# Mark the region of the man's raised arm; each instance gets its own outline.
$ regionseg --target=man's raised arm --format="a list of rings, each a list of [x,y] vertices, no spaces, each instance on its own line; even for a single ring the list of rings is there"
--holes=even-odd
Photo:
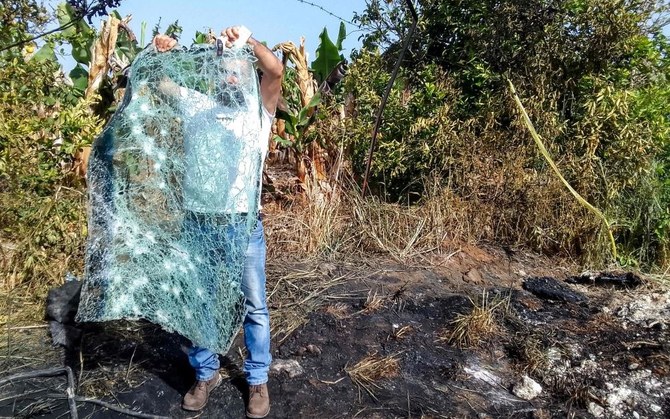
[[[274,114],[281,92],[281,83],[284,69],[282,63],[273,53],[270,49],[252,37],[248,38],[247,42],[251,47],[255,55],[258,60],[257,64],[263,74],[260,85],[260,91],[263,104],[266,109],[270,114]],[[231,47],[234,42],[239,38],[240,34],[239,27],[233,26],[222,31],[222,35],[227,37],[226,47]]]

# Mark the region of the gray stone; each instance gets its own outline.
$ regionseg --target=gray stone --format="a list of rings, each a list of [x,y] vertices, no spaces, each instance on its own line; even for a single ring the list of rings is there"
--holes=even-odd
[[[538,396],[542,391],[542,386],[538,383],[529,377],[525,375],[521,379],[513,388],[513,394],[520,398],[524,400],[531,400]]]
[[[286,360],[278,359],[273,361],[270,367],[270,371],[277,374],[286,373],[290,379],[300,375],[304,374],[304,370],[300,364],[295,360]]]
[[[588,405],[588,412],[592,415],[597,418],[600,418],[604,416],[605,410],[603,407],[591,401]]]

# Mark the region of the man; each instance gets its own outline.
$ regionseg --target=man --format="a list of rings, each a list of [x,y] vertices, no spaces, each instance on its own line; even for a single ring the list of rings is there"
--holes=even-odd
[[[243,322],[245,346],[248,354],[243,368],[249,387],[249,398],[247,404],[247,416],[251,418],[263,418],[268,415],[270,409],[267,385],[269,365],[271,361],[270,348],[270,329],[265,290],[265,242],[262,223],[259,219],[250,236],[245,259],[241,285],[246,301],[246,315]],[[259,141],[267,143],[269,136],[271,123],[280,94],[283,71],[283,66],[279,59],[265,46],[250,36],[246,42],[253,52],[257,60],[256,64],[263,74],[260,83],[260,93],[262,105],[260,134]],[[196,381],[184,397],[182,406],[185,410],[194,411],[201,410],[206,405],[210,392],[221,383],[218,354],[204,348],[194,346],[189,349],[188,358],[196,373]],[[153,42],[157,50],[161,52],[169,51],[176,46],[176,40],[164,35],[157,35]],[[240,39],[241,27],[233,26],[222,31],[222,36],[226,38],[225,47],[230,48]],[[232,75],[226,83],[236,83],[235,77],[243,77],[239,75]],[[266,146],[264,147],[260,168],[265,157]]]

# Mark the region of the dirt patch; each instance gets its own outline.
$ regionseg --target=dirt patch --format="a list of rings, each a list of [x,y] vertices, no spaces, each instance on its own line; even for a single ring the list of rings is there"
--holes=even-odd
[[[381,260],[338,263],[271,265],[269,291],[273,319],[274,363],[270,379],[271,417],[385,418],[406,417],[447,418],[461,417],[490,418],[595,417],[666,417],[670,412],[670,336],[667,323],[670,306],[670,292],[650,283],[633,290],[593,283],[577,284],[562,283],[570,274],[564,269],[545,268],[549,262],[537,257],[482,248],[475,254],[454,254],[434,265],[413,267]],[[69,355],[79,382],[77,394],[97,398],[138,411],[177,418],[193,417],[180,409],[181,397],[194,379],[182,349],[184,340],[147,323],[117,323],[85,327],[82,350]],[[24,380],[1,387],[0,416],[27,417],[57,417],[68,414],[66,402],[46,395],[65,391],[65,380],[59,378]],[[5,375],[59,364],[58,351],[50,348],[45,328],[17,331],[9,337],[22,336],[22,342],[8,342],[0,360]],[[245,384],[240,371],[243,347],[240,335],[223,362],[227,383],[216,390],[201,417],[234,418],[244,417]],[[449,338],[457,322],[477,307],[494,307],[490,313],[491,331],[464,348]],[[541,298],[523,289],[524,279],[550,276],[586,299],[573,302]],[[121,415],[88,403],[79,403],[79,417],[109,418]],[[521,384],[542,386],[539,394],[520,391]],[[29,352],[46,356],[43,360],[26,360]]]

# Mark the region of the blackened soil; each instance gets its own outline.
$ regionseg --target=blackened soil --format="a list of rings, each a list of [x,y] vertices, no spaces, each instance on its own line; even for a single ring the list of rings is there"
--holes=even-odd
[[[628,291],[578,284],[579,291],[589,298],[573,302],[541,298],[522,289],[521,280],[480,267],[483,284],[454,284],[448,279],[455,275],[438,270],[395,267],[386,274],[363,276],[329,289],[320,305],[306,316],[308,321],[289,335],[278,333],[273,342],[275,365],[294,360],[302,369],[292,372],[272,370],[269,384],[272,407],[270,418],[508,418],[594,417],[588,406],[594,403],[606,409],[603,417],[632,417],[635,411],[642,417],[659,418],[669,413],[668,396],[659,387],[668,387],[670,371],[668,327],[662,322],[635,323],[616,315],[618,309],[636,298]],[[245,418],[245,384],[240,369],[243,344],[240,335],[223,361],[224,383],[212,393],[208,406],[197,415],[182,411],[180,401],[194,379],[183,351],[184,341],[149,324],[119,323],[85,328],[81,359],[77,350],[68,357],[80,379],[78,393],[145,413],[170,417]],[[67,405],[48,398],[45,393],[64,393],[65,379],[29,380],[0,387],[0,417],[67,417]],[[489,308],[502,301],[493,312],[493,329],[469,347],[462,348],[450,339],[457,317],[470,313],[474,304],[481,306],[484,298]],[[360,361],[371,358],[383,360],[396,359],[396,366],[365,385],[352,379],[352,372]],[[512,389],[525,373],[543,386],[542,393],[529,402],[514,395]],[[79,417],[114,418],[126,416],[88,403],[79,403]],[[644,395],[616,404],[619,386]],[[647,288],[635,292],[653,292]]]

